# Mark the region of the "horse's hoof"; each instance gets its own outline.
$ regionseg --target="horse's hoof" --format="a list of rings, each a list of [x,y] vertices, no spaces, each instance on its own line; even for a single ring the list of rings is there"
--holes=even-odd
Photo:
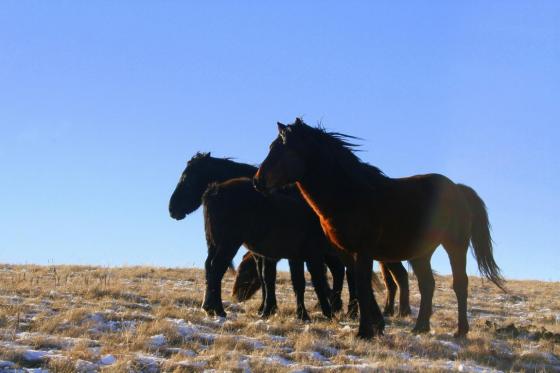
[[[271,307],[269,308],[265,308],[261,314],[260,313],[261,318],[267,318],[273,315],[277,312],[277,307]]]
[[[227,315],[227,313],[222,309],[208,305],[203,305],[203,309],[209,317],[210,316],[215,316],[226,317]]]
[[[399,309],[399,311],[397,315],[397,317],[403,318],[411,315],[411,310],[410,308],[406,308],[404,309]]]
[[[311,320],[307,312],[305,311],[301,311],[303,312],[297,312],[296,316],[298,320],[300,320],[304,322],[307,322]]]
[[[215,311],[215,307],[209,302],[204,302],[201,307],[209,316],[213,316]]]
[[[357,338],[365,340],[371,340],[373,337],[374,336],[373,329],[369,330],[359,330],[358,335],[357,333]]]
[[[337,297],[335,297],[331,302],[332,312],[335,313],[340,312],[342,309],[343,304],[341,299]]]
[[[214,317],[212,316],[226,317],[227,315],[227,313],[223,310],[216,309],[212,308],[204,308],[204,310],[208,316]]]
[[[462,339],[467,337],[468,331],[469,331],[468,328],[465,330],[459,329],[458,331],[454,333],[454,338]]]
[[[394,314],[394,309],[389,309],[385,308],[383,312],[383,316],[393,316]]]
[[[416,326],[412,329],[412,333],[415,334],[424,334],[429,332],[430,331],[430,327],[428,326]]]
[[[325,307],[327,308],[323,308],[322,313],[326,318],[330,320],[334,315],[333,311],[331,307]]]
[[[351,319],[355,319],[357,318],[359,314],[359,310],[358,303],[354,301],[351,301],[348,305],[346,316],[347,317]]]
[[[215,311],[212,309],[207,309],[203,308],[204,311],[206,312],[207,316],[211,316],[209,317],[215,316]]]

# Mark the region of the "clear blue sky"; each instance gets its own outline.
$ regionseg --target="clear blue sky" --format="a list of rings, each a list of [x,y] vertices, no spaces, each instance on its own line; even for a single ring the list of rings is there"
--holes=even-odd
[[[395,177],[436,171],[475,188],[487,203],[493,228],[496,258],[507,277],[560,280],[560,172],[558,143],[560,134],[560,1],[533,1],[405,2],[292,2],[270,5],[257,2],[213,2],[213,6],[179,2],[84,2],[2,1],[0,5],[0,263],[88,263],[104,265],[145,264],[168,266],[202,266],[206,251],[201,212],[179,222],[168,217],[167,202],[187,159],[199,149],[257,164],[265,157],[269,143],[275,136],[276,120],[288,122],[301,115],[311,124],[321,120],[327,128],[364,138],[361,157]],[[451,270],[441,248],[432,261],[435,269],[445,274]],[[477,273],[474,258],[469,258],[469,272]]]

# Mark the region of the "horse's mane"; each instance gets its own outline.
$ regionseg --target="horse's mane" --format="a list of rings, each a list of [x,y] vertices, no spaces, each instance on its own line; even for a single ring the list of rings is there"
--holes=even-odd
[[[190,164],[194,164],[201,161],[210,159],[219,161],[223,161],[232,163],[238,166],[247,166],[256,168],[258,167],[252,164],[248,164],[237,162],[234,157],[213,157],[210,152],[203,152],[199,151],[187,162],[190,166]]]
[[[342,133],[338,132],[329,132],[320,124],[316,127],[312,127],[303,122],[299,117],[290,127],[295,135],[299,133],[304,139],[310,140],[334,161],[340,164],[346,171],[362,178],[364,172],[371,176],[385,176],[383,172],[378,168],[363,161],[354,153],[358,150],[359,146],[352,141],[356,140],[360,140],[360,138]]]

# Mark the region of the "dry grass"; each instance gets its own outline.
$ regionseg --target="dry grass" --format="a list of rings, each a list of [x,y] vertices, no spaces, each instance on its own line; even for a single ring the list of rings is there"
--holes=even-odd
[[[29,369],[40,367],[56,372],[91,371],[117,372],[144,371],[188,372],[215,369],[222,371],[358,371],[363,370],[404,371],[560,371],[560,283],[529,281],[509,281],[510,294],[504,294],[487,282],[472,277],[470,283],[469,312],[471,331],[467,340],[456,340],[451,336],[456,326],[456,304],[449,277],[437,277],[432,333],[418,336],[409,333],[415,321],[411,318],[390,320],[384,336],[368,343],[355,338],[357,323],[342,316],[334,321],[325,320],[319,313],[312,313],[313,322],[306,324],[294,320],[294,301],[287,273],[280,273],[277,290],[280,312],[264,322],[256,316],[258,297],[242,305],[227,303],[228,317],[224,319],[207,317],[199,307],[203,295],[204,277],[201,270],[138,267],[108,268],[77,266],[57,266],[53,267],[0,265],[0,371],[5,367]],[[411,302],[416,312],[419,300],[415,279],[411,275]],[[229,273],[224,280],[224,300],[228,300],[233,278]],[[317,299],[308,285],[307,304],[311,310]]]

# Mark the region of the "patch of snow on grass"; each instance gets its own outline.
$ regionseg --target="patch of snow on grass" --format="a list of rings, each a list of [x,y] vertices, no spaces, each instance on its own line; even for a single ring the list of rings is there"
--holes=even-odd
[[[274,342],[285,342],[287,339],[287,337],[276,335],[269,335],[268,338]]]
[[[100,367],[96,364],[85,360],[78,359],[75,364],[75,368],[77,372],[82,372],[84,373],[89,372],[93,372],[97,371]]]
[[[151,337],[150,336],[150,341],[149,343],[150,347],[154,348],[158,348],[161,347],[166,344],[166,338],[163,334],[159,334]]]
[[[446,347],[454,352],[457,352],[461,350],[461,346],[453,342],[444,340],[438,340],[438,343]]]
[[[0,360],[0,369],[8,369],[13,367],[16,365],[12,362],[8,361]]]
[[[114,364],[117,360],[113,355],[107,354],[109,355],[104,355],[99,361],[100,364],[103,365],[110,365]]]
[[[190,349],[176,348],[167,348],[167,350],[166,351],[170,353],[184,356],[188,357],[192,357],[197,356],[196,352]]]
[[[277,355],[274,355],[267,357],[263,360],[270,364],[281,365],[281,366],[288,367],[294,364],[294,362],[281,356]]]
[[[29,362],[38,362],[42,360],[48,353],[48,351],[38,350],[30,350],[23,351],[22,358],[25,360]]]

